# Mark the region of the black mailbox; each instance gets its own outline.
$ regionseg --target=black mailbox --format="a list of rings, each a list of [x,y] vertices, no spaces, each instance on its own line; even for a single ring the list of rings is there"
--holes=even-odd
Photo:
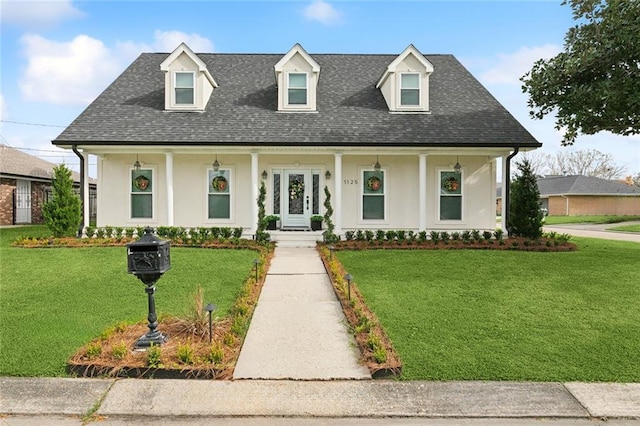
[[[161,240],[154,235],[152,229],[147,227],[144,234],[138,241],[127,244],[128,268],[128,272],[137,275],[152,275],[157,274],[157,279],[165,272],[170,269],[170,245],[168,240]]]
[[[157,330],[158,323],[155,305],[155,284],[163,274],[165,272],[170,269],[170,246],[169,241],[158,239],[153,233],[153,228],[147,227],[144,234],[138,241],[127,244],[128,272],[134,275],[147,286],[145,290],[148,296],[148,305],[149,309],[148,320],[148,325],[149,331],[135,342],[135,348],[147,348],[153,345],[160,345],[167,341],[167,337],[162,333]]]

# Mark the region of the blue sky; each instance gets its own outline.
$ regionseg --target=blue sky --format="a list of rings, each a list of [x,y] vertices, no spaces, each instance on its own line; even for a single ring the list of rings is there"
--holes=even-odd
[[[239,1],[138,1],[0,0],[1,40],[0,142],[53,162],[64,162],[77,170],[77,158],[71,153],[55,148],[50,142],[142,52],[170,52],[183,40],[196,52],[245,53],[285,53],[298,42],[310,53],[374,53],[399,54],[408,44],[413,44],[424,54],[450,53],[455,55],[526,128],[543,143],[542,153],[592,149],[611,154],[615,162],[626,167],[629,175],[640,173],[640,137],[619,137],[606,133],[580,138],[572,148],[560,147],[561,135],[555,130],[552,117],[541,121],[530,119],[519,79],[538,58],[555,56],[562,48],[564,34],[572,24],[570,8],[557,1],[389,1],[341,0]],[[95,177],[95,167],[91,167],[90,174]]]

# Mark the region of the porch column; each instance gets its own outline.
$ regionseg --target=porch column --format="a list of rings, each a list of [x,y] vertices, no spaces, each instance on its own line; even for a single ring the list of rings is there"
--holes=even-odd
[[[501,170],[502,178],[501,199],[501,228],[504,232],[504,236],[507,237],[508,235],[507,227],[505,221],[507,217],[507,207],[506,198],[509,195],[505,193],[507,187],[506,183],[509,178],[507,175],[507,155],[504,155],[500,158],[502,159]]]
[[[334,224],[334,233],[339,236],[342,232],[342,157],[343,153],[335,153],[334,158],[335,180],[333,201],[332,205],[334,212],[334,216],[333,220]]]
[[[427,158],[427,154],[419,154],[419,208],[418,212],[419,216],[418,229],[419,231],[426,230],[427,226]]]
[[[258,208],[257,201],[259,194],[259,185],[258,162],[258,153],[252,151],[251,156],[251,196],[252,216],[251,233],[253,236],[257,232],[258,212]]]
[[[173,162],[173,152],[165,152],[166,174],[166,188],[167,210],[167,226],[174,226],[174,203]]]

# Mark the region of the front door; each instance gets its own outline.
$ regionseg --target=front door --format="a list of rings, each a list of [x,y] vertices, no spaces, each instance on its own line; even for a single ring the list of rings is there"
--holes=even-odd
[[[15,221],[19,224],[31,224],[31,182],[24,180],[17,180],[16,183],[15,201],[16,209],[16,214]]]
[[[284,170],[284,213],[282,216],[282,228],[307,229],[310,227],[312,186],[310,170]]]

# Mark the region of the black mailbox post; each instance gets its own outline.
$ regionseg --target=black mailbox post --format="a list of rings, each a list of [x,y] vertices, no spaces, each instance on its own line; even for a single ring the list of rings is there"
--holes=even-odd
[[[138,241],[127,244],[128,272],[135,275],[139,279],[146,285],[145,291],[148,296],[148,325],[149,331],[135,342],[135,348],[145,348],[154,345],[160,345],[167,341],[167,337],[160,332],[156,330],[158,325],[155,307],[155,284],[158,280],[166,271],[170,269],[170,246],[169,241],[158,239],[153,233],[153,229],[147,227],[144,234]]]

